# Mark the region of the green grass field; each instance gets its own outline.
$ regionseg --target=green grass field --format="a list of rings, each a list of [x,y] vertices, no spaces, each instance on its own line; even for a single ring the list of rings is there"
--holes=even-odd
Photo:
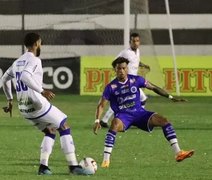
[[[155,111],[167,117],[175,127],[180,145],[182,149],[194,149],[195,153],[193,157],[177,164],[174,159],[174,155],[168,143],[163,136],[161,129],[156,129],[150,134],[135,128],[131,128],[127,132],[118,134],[112,156],[110,169],[102,169],[100,166],[102,159],[102,154],[106,129],[100,130],[97,136],[92,133],[92,127],[94,120],[95,110],[99,97],[87,96],[77,96],[57,95],[52,103],[58,107],[69,116],[68,121],[72,128],[72,132],[76,147],[76,153],[79,160],[85,157],[93,157],[99,165],[96,175],[86,177],[69,175],[64,155],[61,150],[58,135],[52,155],[50,158],[49,165],[54,174],[50,177],[38,176],[36,175],[38,168],[39,161],[40,145],[43,135],[39,131],[20,116],[15,102],[14,105],[13,118],[9,118],[8,114],[4,114],[2,110],[0,113],[0,180],[32,180],[41,179],[66,180],[70,179],[75,180],[87,179],[98,180],[157,180],[161,179],[166,180],[193,180],[212,179],[212,114],[211,107],[212,97],[189,97],[187,103],[174,103],[165,98],[157,97],[150,97],[148,102],[146,108],[150,110]],[[0,107],[5,106],[5,98],[1,95]]]

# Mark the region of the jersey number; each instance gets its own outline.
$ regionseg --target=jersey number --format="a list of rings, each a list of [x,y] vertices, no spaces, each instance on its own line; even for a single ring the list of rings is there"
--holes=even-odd
[[[17,80],[16,87],[16,91],[18,92],[23,91],[27,91],[28,89],[28,87],[20,80],[21,72],[16,72],[16,82]]]

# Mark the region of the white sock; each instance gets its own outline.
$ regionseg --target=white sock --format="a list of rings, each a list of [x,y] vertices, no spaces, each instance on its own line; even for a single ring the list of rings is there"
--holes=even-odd
[[[179,146],[178,141],[175,137],[174,139],[171,139],[170,142],[172,148],[175,154],[178,154],[181,150]]]
[[[112,151],[113,148],[111,147],[104,147],[104,152],[103,161],[109,161],[110,159],[110,158]]]
[[[40,164],[42,164],[46,166],[48,166],[48,162],[50,154],[51,154],[52,150],[55,140],[47,136],[44,136],[43,140],[41,144],[41,149],[40,160]]]
[[[102,119],[103,122],[108,123],[109,120],[113,114],[114,113],[112,109],[111,108],[110,106],[109,108]]]
[[[73,141],[73,139],[71,135],[64,135],[60,137],[60,139],[61,147],[65,155],[67,161],[69,165],[78,165],[78,162],[76,158],[75,151],[75,147]]]

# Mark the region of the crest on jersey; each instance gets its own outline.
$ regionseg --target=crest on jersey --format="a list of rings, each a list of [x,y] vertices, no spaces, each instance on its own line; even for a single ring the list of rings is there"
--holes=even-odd
[[[130,90],[131,90],[132,93],[136,93],[137,91],[137,87],[136,86],[132,86]]]

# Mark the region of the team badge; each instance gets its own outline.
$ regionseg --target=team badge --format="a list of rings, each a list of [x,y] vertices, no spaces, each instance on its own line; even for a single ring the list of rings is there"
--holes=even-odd
[[[132,86],[130,90],[131,90],[132,93],[136,93],[137,91],[137,87],[136,86]]]

